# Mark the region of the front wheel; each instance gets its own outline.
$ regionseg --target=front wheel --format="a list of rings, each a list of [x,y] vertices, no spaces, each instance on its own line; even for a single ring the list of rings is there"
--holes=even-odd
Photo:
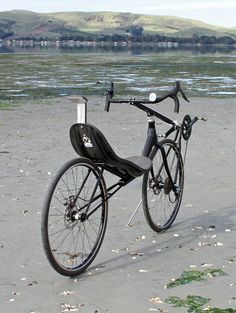
[[[70,161],[65,164],[57,174],[52,182],[45,199],[42,215],[42,239],[45,252],[49,261],[54,269],[62,275],[71,276],[77,275],[81,273],[91,264],[98,252],[104,237],[107,222],[108,206],[106,196],[106,186],[101,172],[95,164],[86,158],[78,158]]]
[[[182,158],[179,149],[173,140],[165,139],[154,147],[149,157],[152,159],[152,168],[144,175],[142,189],[143,210],[147,221],[149,225],[154,231],[159,232],[168,229],[174,221],[177,215],[181,202],[183,193],[184,181],[184,170]],[[161,150],[165,153],[166,159],[173,184],[171,182],[170,178],[167,173],[163,160],[163,156]]]

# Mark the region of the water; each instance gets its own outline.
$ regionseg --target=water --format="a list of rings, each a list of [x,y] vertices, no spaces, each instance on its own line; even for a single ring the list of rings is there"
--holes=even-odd
[[[133,49],[121,48],[106,49],[96,48],[86,48],[80,49],[67,48],[63,49],[55,49],[51,48],[45,49],[38,48],[26,49],[0,49],[0,102],[18,103],[18,102],[56,97],[61,97],[74,94],[88,95],[104,95],[105,85],[97,82],[104,82],[115,81],[116,91],[119,95],[140,96],[146,96],[150,92],[154,91],[160,94],[169,89],[178,79],[189,97],[197,96],[204,97],[234,97],[236,93],[236,53],[234,49],[218,48],[212,47],[211,50],[205,48],[185,49],[172,49],[162,48],[144,49],[137,47]]]

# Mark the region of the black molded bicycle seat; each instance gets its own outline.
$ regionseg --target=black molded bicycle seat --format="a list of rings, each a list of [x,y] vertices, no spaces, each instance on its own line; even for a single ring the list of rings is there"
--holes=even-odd
[[[108,142],[104,136],[99,129],[90,124],[85,124],[79,123],[73,125],[70,130],[70,137],[72,145],[74,149],[80,156],[85,157],[90,159],[96,163],[100,163],[104,164],[106,169],[114,174],[122,177],[128,174],[133,177],[137,177],[142,175],[146,171],[150,169],[152,164],[151,160],[147,157],[143,156],[135,156],[124,159],[117,156]]]

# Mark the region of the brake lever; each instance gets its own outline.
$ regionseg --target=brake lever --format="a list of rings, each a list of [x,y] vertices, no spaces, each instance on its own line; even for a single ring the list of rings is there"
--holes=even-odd
[[[106,93],[111,97],[109,98],[113,98],[114,94],[114,83],[112,82],[110,83],[110,87],[111,88],[107,89]]]
[[[177,113],[178,115],[179,111],[179,107],[180,105],[179,100],[177,96],[172,96],[171,98],[173,99],[175,103],[174,112],[175,113]]]
[[[190,102],[186,95],[184,93],[182,89],[183,88],[179,88],[180,93],[181,93],[183,98],[186,102]]]
[[[104,109],[104,111],[109,112],[110,104],[110,97],[109,99],[107,95]]]
[[[110,102],[114,95],[114,84],[115,83],[111,82],[110,87],[111,88],[107,89],[106,94],[106,101],[104,111],[109,112],[110,104]]]

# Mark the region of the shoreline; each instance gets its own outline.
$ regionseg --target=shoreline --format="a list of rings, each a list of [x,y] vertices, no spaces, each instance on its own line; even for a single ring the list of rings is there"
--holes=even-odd
[[[91,41],[63,40],[40,40],[34,39],[30,40],[18,39],[6,39],[0,40],[0,47],[13,48],[11,47],[24,48],[49,47],[60,48],[73,47],[71,48],[88,47],[111,48],[113,47],[122,48],[132,48],[136,47],[149,48],[174,48],[179,49],[183,48],[187,49],[200,48],[198,49],[210,47],[215,48],[229,48],[236,49],[236,43],[232,44],[212,43],[213,44],[195,43],[180,43],[170,40],[172,39],[168,40],[159,42],[142,42],[120,41],[108,41],[108,42],[92,40]]]

